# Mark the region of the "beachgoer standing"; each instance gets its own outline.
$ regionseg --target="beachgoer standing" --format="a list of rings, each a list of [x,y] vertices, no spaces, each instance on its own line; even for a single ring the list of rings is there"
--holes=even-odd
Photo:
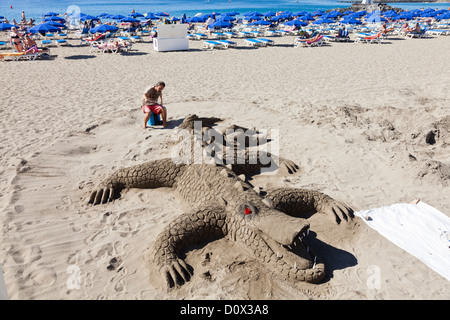
[[[163,127],[168,127],[166,122],[167,118],[167,111],[163,104],[162,92],[165,87],[165,83],[161,81],[146,91],[143,96],[143,100],[141,108],[145,115],[144,124],[143,129],[147,128],[147,124],[150,118],[152,112],[156,114],[161,114],[162,117]],[[160,100],[160,103],[157,101]]]

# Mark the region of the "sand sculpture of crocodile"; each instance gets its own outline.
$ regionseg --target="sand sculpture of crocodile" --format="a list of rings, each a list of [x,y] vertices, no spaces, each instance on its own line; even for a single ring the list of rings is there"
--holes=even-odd
[[[248,169],[254,170],[256,166],[213,164],[178,164],[169,158],[149,162],[116,171],[100,184],[90,195],[88,202],[92,204],[105,203],[117,197],[123,188],[150,188],[167,187],[174,188],[185,201],[192,206],[192,210],[176,217],[160,234],[154,242],[153,249],[154,262],[165,279],[169,288],[187,283],[193,274],[193,270],[180,257],[182,252],[191,245],[219,238],[225,237],[242,245],[261,262],[276,273],[294,281],[319,282],[325,277],[325,266],[303,241],[309,232],[309,222],[304,216],[312,213],[332,215],[337,223],[350,220],[354,217],[352,208],[318,191],[290,188],[281,188],[268,192],[263,196],[252,187],[239,173],[248,173]],[[295,166],[291,161],[280,161],[290,170],[295,171]],[[190,117],[179,127],[189,127],[189,121],[197,119]]]

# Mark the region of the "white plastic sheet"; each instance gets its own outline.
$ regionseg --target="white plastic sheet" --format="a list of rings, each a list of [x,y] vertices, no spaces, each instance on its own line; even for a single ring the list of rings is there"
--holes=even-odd
[[[417,205],[406,203],[395,204],[378,208],[356,212],[355,214],[363,219],[369,226],[377,231],[386,238],[395,244],[419,259],[429,267],[450,281],[450,218],[443,213],[431,206],[421,201]]]

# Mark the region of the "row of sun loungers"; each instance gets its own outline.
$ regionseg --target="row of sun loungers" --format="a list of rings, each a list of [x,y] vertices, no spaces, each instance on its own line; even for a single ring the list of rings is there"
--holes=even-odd
[[[222,39],[218,39],[216,40],[208,40],[204,41],[203,45],[203,49],[207,50],[220,49],[224,49],[233,48],[237,46],[237,43],[233,41]],[[258,47],[269,46],[273,46],[275,42],[273,40],[264,38],[250,38],[244,40],[244,45],[247,46]]]

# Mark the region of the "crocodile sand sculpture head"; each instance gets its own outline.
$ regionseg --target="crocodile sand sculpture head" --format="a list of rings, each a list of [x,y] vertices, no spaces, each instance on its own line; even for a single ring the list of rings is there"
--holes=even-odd
[[[263,196],[250,185],[241,174],[262,166],[259,162],[250,166],[246,163],[231,165],[216,162],[211,164],[193,164],[177,163],[170,159],[161,159],[116,171],[100,184],[90,195],[88,202],[92,204],[106,203],[119,196],[121,190],[127,188],[146,188],[169,187],[174,188],[181,198],[191,206],[192,210],[178,216],[162,231],[153,244],[153,251],[154,262],[165,279],[168,287],[176,287],[188,281],[193,274],[192,269],[180,258],[183,251],[190,245],[215,239],[225,237],[241,245],[274,272],[294,281],[320,282],[325,277],[325,266],[305,243],[304,238],[308,235],[310,226],[305,214],[313,212],[334,216],[336,223],[353,219],[353,210],[345,204],[317,191],[292,188],[281,188],[269,191]],[[293,162],[279,158],[279,166],[283,166],[290,172],[295,172],[298,168]],[[192,122],[200,118],[190,116],[180,125],[189,128]],[[208,126],[221,119],[217,119],[206,124]]]

